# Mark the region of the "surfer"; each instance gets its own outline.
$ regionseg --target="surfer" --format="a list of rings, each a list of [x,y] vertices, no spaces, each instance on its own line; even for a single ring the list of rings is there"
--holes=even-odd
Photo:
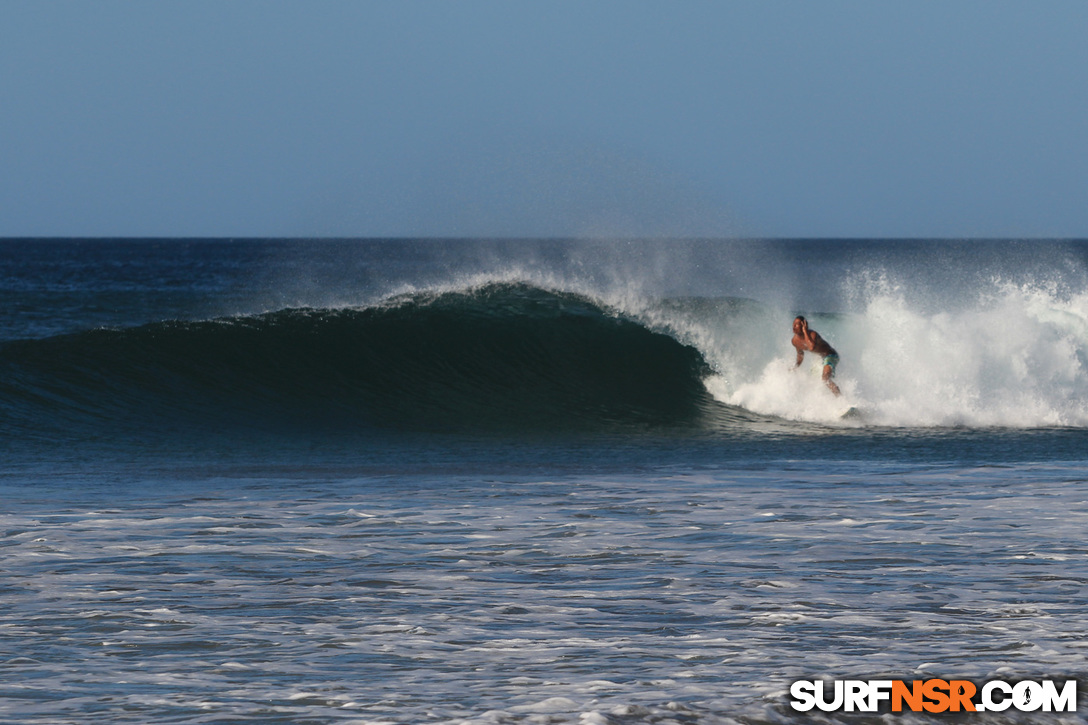
[[[793,328],[794,336],[791,342],[797,351],[795,368],[801,366],[806,349],[822,357],[823,368],[822,379],[835,396],[840,396],[840,390],[833,379],[835,368],[839,361],[839,357],[836,351],[815,331],[810,329],[806,319],[802,316],[797,316],[793,322]]]

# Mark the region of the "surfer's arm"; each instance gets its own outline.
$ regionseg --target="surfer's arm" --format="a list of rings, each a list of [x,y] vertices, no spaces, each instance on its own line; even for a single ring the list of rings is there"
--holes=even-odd
[[[804,351],[801,347],[796,347],[796,357],[795,368],[798,367],[802,364],[804,357]]]
[[[820,339],[818,333],[817,333],[809,328],[807,320],[802,322],[802,338],[807,349],[814,350]]]

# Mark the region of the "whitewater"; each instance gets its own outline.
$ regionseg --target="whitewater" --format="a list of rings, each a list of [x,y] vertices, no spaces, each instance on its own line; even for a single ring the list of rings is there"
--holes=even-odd
[[[977,722],[1083,722],[1088,592],[1088,244],[1082,241],[826,240],[3,240],[0,251],[0,721],[6,722],[711,723],[809,722],[788,705],[789,684],[800,679],[1080,679],[1079,713],[976,715]],[[811,356],[795,370],[790,324],[801,313],[840,353],[838,399],[823,385]],[[884,722],[858,713],[828,713],[823,722]],[[935,722],[941,716],[895,715],[897,722]]]
[[[925,312],[901,290],[871,290],[859,312],[813,317],[812,322],[842,349],[854,352],[850,364],[843,366],[840,381],[846,401],[863,409],[870,424],[906,427],[945,426],[1028,428],[1054,426],[1084,427],[1088,422],[1088,296],[1083,291],[1062,296],[1051,289],[995,281],[974,303],[938,312]],[[723,399],[756,412],[800,420],[828,420],[823,391],[791,372],[792,362],[778,354],[756,371],[770,354],[766,349],[760,359],[750,354],[742,356],[723,345],[712,353],[725,375]]]

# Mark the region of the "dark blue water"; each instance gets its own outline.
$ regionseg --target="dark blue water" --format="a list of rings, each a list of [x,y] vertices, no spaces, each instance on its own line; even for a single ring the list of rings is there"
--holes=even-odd
[[[1076,241],[804,240],[755,241],[371,240],[9,240],[0,242],[0,669],[0,719],[13,722],[227,722],[776,722],[797,720],[784,695],[794,678],[962,677],[976,680],[1081,676],[1086,648],[1088,475],[1088,244]],[[794,371],[790,322],[801,313],[839,350],[841,399],[831,395],[809,363]]]

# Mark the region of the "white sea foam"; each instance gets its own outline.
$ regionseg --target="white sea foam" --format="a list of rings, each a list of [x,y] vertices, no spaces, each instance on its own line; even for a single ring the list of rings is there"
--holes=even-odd
[[[880,286],[870,289],[860,311],[833,315],[809,314],[812,326],[834,345],[842,360],[835,374],[844,396],[836,401],[820,380],[820,360],[809,353],[801,370],[795,370],[794,350],[789,344],[792,315],[783,311],[775,328],[766,330],[755,343],[700,334],[712,347],[703,351],[722,373],[708,382],[708,388],[719,400],[757,412],[797,420],[832,422],[851,405],[862,409],[866,423],[896,426],[956,426],[987,427],[1088,426],[1088,293],[1063,294],[1052,287],[995,282],[992,288],[978,294],[973,303],[947,310],[927,311],[902,290]],[[767,357],[771,337],[778,342],[775,354]],[[751,348],[763,351],[763,359],[753,358]]]
[[[193,722],[254,719],[338,720],[345,709],[373,722],[664,722],[682,712],[684,723],[794,722],[782,693],[793,678],[915,672],[986,678],[1006,667],[1016,676],[1082,672],[1083,654],[1073,633],[1083,630],[1084,548],[1076,543],[1085,523],[1080,466],[993,469],[906,467],[886,476],[885,465],[821,467],[810,461],[800,482],[788,471],[727,468],[682,474],[486,481],[443,478],[405,483],[357,479],[321,484],[269,479],[190,497],[144,495],[129,511],[113,512],[114,527],[101,527],[96,515],[71,505],[35,499],[30,485],[0,513],[8,607],[0,616],[0,659],[10,681],[0,713],[19,722],[77,720],[91,707],[101,723],[180,718]],[[66,538],[66,557],[35,551],[32,530]],[[219,549],[200,552],[188,545],[195,538],[216,539]],[[123,553],[126,545],[159,552],[153,561]],[[375,516],[362,528],[354,512],[364,508]]]

